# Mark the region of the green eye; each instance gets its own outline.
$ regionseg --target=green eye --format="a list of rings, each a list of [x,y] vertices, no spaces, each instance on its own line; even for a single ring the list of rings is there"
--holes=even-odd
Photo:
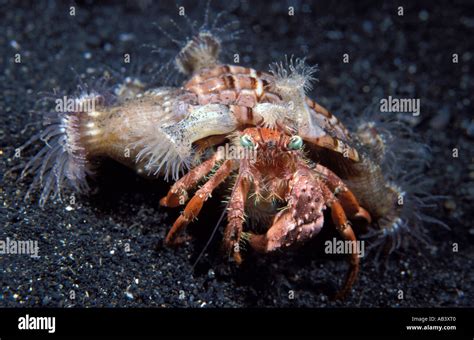
[[[291,137],[289,142],[288,145],[288,149],[292,150],[296,150],[301,149],[303,145],[303,141],[301,137],[299,136],[295,136]]]
[[[242,135],[240,139],[241,145],[246,148],[254,148],[254,143],[252,139],[249,135]]]

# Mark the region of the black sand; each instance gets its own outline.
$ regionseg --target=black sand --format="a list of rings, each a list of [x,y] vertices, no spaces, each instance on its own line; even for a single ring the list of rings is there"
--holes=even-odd
[[[3,177],[0,192],[0,239],[38,240],[40,259],[19,255],[0,255],[0,306],[112,306],[227,307],[269,306],[321,307],[328,306],[398,307],[473,306],[474,235],[472,202],[474,191],[472,97],[474,80],[472,76],[474,19],[471,3],[458,1],[422,5],[404,4],[404,16],[397,16],[398,3],[375,3],[306,5],[299,1],[252,5],[246,1],[232,13],[246,32],[237,46],[243,64],[262,70],[286,54],[307,55],[309,62],[320,65],[319,80],[312,96],[344,121],[344,110],[359,112],[388,95],[421,99],[422,113],[412,124],[415,135],[425,139],[432,150],[433,159],[425,173],[437,182],[431,194],[449,196],[431,215],[450,225],[451,231],[429,225],[435,250],[430,252],[422,248],[391,257],[384,272],[366,260],[351,296],[343,302],[329,301],[327,296],[334,293],[341,284],[347,268],[344,258],[323,256],[322,239],[334,236],[330,230],[298,251],[266,257],[250,256],[239,270],[219,255],[220,232],[215,237],[193,275],[192,265],[210,235],[222,208],[217,195],[210,201],[190,231],[195,240],[177,250],[163,247],[163,238],[179,211],[160,208],[157,201],[165,194],[168,184],[159,180],[151,184],[113,162],[105,164],[97,180],[98,193],[77,198],[76,205],[51,201],[42,212],[35,201],[22,202],[28,183],[16,183],[16,175]],[[165,8],[145,1],[88,5],[88,0],[76,3],[76,17],[69,17],[69,5],[50,2],[1,2],[0,19],[1,64],[0,130],[1,174],[15,165],[22,164],[33,151],[29,149],[21,160],[13,158],[14,150],[39,130],[40,115],[33,110],[42,93],[58,87],[68,93],[74,90],[78,80],[71,67],[82,77],[101,76],[106,69],[120,70],[123,53],[129,53],[145,61],[158,58],[141,45],[152,43],[159,46],[169,43],[152,23],[157,21],[166,27],[167,17],[176,17],[176,9],[171,5]],[[188,16],[201,19],[205,9],[186,4]],[[343,53],[350,53],[351,63],[341,63]],[[290,18],[287,14],[290,5],[295,6],[296,15]],[[21,53],[22,64],[12,62],[16,53]],[[452,159],[453,147],[459,147],[459,158]],[[212,4],[214,16],[224,4]],[[452,63],[452,53],[459,54],[459,64]],[[459,252],[453,252],[453,243],[459,243]],[[404,298],[398,299],[399,290],[403,290]],[[289,299],[291,289],[295,295]]]

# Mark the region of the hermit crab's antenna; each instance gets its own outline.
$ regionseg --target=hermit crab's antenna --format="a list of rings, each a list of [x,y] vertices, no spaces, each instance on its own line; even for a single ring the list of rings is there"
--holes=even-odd
[[[280,134],[279,139],[277,145],[279,148],[283,147],[284,135],[285,134]]]
[[[266,142],[265,141],[264,136],[263,136],[261,128],[259,128],[261,127],[257,128],[257,130],[259,134],[261,142],[262,143],[258,143],[262,145]]]

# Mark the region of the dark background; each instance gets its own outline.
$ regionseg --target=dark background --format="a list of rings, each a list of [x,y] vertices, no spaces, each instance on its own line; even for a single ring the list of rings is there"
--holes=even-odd
[[[366,258],[352,294],[347,300],[336,302],[327,300],[341,285],[347,269],[346,259],[324,256],[321,248],[323,239],[334,236],[330,229],[299,250],[265,257],[250,255],[240,269],[225,261],[219,252],[220,234],[216,235],[193,275],[192,265],[206,242],[223,208],[217,194],[203,209],[199,221],[189,229],[196,239],[176,250],[163,247],[163,238],[180,211],[160,208],[158,202],[170,184],[160,181],[150,182],[113,163],[105,163],[95,182],[96,194],[79,197],[72,211],[66,210],[68,203],[51,202],[41,211],[35,201],[22,202],[29,182],[16,182],[17,174],[3,177],[0,192],[0,239],[39,240],[40,259],[33,259],[25,255],[1,255],[0,260],[0,306],[171,306],[175,307],[250,306],[286,306],[301,307],[352,306],[374,307],[385,306],[419,307],[440,306],[473,306],[474,229],[472,225],[474,188],[472,97],[474,81],[472,77],[474,12],[470,1],[430,2],[414,4],[410,2],[311,2],[296,1],[231,3],[214,1],[211,5],[211,19],[221,10],[231,9],[228,19],[238,19],[244,32],[240,41],[227,47],[227,54],[240,53],[242,65],[265,70],[271,62],[280,60],[286,55],[307,56],[310,64],[319,64],[318,82],[311,96],[344,121],[348,113],[360,112],[388,96],[421,99],[421,116],[409,121],[414,135],[426,141],[434,156],[425,174],[436,181],[431,194],[448,196],[431,215],[450,225],[451,231],[428,225],[434,249],[402,252],[392,256],[382,268]],[[160,78],[151,77],[148,67],[168,59],[150,52],[150,44],[170,49],[172,45],[152,23],[156,22],[171,31],[169,17],[183,25],[172,2],[132,1],[91,3],[87,1],[75,2],[76,17],[69,16],[69,4],[51,1],[26,2],[0,1],[1,78],[0,173],[23,163],[35,150],[28,150],[22,159],[13,159],[14,150],[40,129],[39,98],[56,88],[72,94],[80,78],[84,80],[110,73],[116,76],[144,74],[144,80],[158,82]],[[182,2],[191,20],[203,21],[205,3]],[[122,65],[123,53],[132,54],[132,65]],[[342,63],[342,53],[350,53],[350,64]],[[452,159],[452,147],[459,147],[459,158]],[[22,64],[13,63],[15,53],[21,53]],[[452,53],[459,53],[459,64],[452,64]],[[295,6],[295,17],[288,16],[288,6]],[[397,16],[397,6],[404,6],[404,16]],[[459,243],[459,252],[452,253],[452,242]],[[295,300],[288,299],[289,290],[295,291]],[[399,289],[404,292],[404,300],[397,299]],[[131,252],[125,252],[125,243],[130,243]],[[69,299],[72,289],[77,298]]]

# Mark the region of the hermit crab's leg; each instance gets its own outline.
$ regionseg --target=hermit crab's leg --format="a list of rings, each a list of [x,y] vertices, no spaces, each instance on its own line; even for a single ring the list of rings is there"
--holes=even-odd
[[[195,142],[196,148],[196,154],[200,155],[201,154],[203,153],[208,149],[214,146],[222,143],[227,139],[227,135],[213,135]]]
[[[369,213],[364,208],[359,205],[358,201],[355,196],[344,183],[337,175],[327,168],[319,164],[317,164],[314,169],[317,174],[326,184],[331,191],[332,191],[339,201],[343,208],[345,213],[349,216],[350,219],[359,218],[364,219],[367,223],[371,224],[371,217]]]
[[[184,176],[175,183],[170,189],[167,195],[160,200],[160,205],[168,207],[174,207],[185,204],[188,199],[188,191],[195,187],[199,181],[211,171],[216,164],[218,162],[224,158],[223,152],[218,151],[212,155],[209,159],[203,162],[191,170]]]
[[[306,136],[303,134],[300,136],[307,142],[323,148],[331,150],[339,153],[352,160],[353,161],[358,162],[360,159],[357,150],[353,148],[346,143],[338,139],[326,134],[318,137]]]
[[[242,261],[242,257],[241,259],[239,244],[245,218],[245,204],[249,189],[249,181],[243,178],[236,182],[234,191],[230,198],[227,216],[228,223],[224,233],[224,249],[228,255],[231,251],[234,259],[239,265]]]
[[[345,239],[352,242],[352,252],[349,259],[350,265],[343,288],[335,296],[336,299],[344,299],[350,291],[352,286],[356,280],[358,275],[360,262],[357,241],[353,230],[348,220],[341,204],[330,190],[323,183],[321,187],[327,203],[331,210],[331,217],[339,234]]]
[[[165,239],[165,243],[168,245],[176,245],[182,243],[185,239],[179,236],[181,232],[199,213],[205,201],[210,197],[213,190],[226,179],[234,168],[235,160],[226,160],[216,172],[195,194],[186,206],[184,210],[175,222]]]

